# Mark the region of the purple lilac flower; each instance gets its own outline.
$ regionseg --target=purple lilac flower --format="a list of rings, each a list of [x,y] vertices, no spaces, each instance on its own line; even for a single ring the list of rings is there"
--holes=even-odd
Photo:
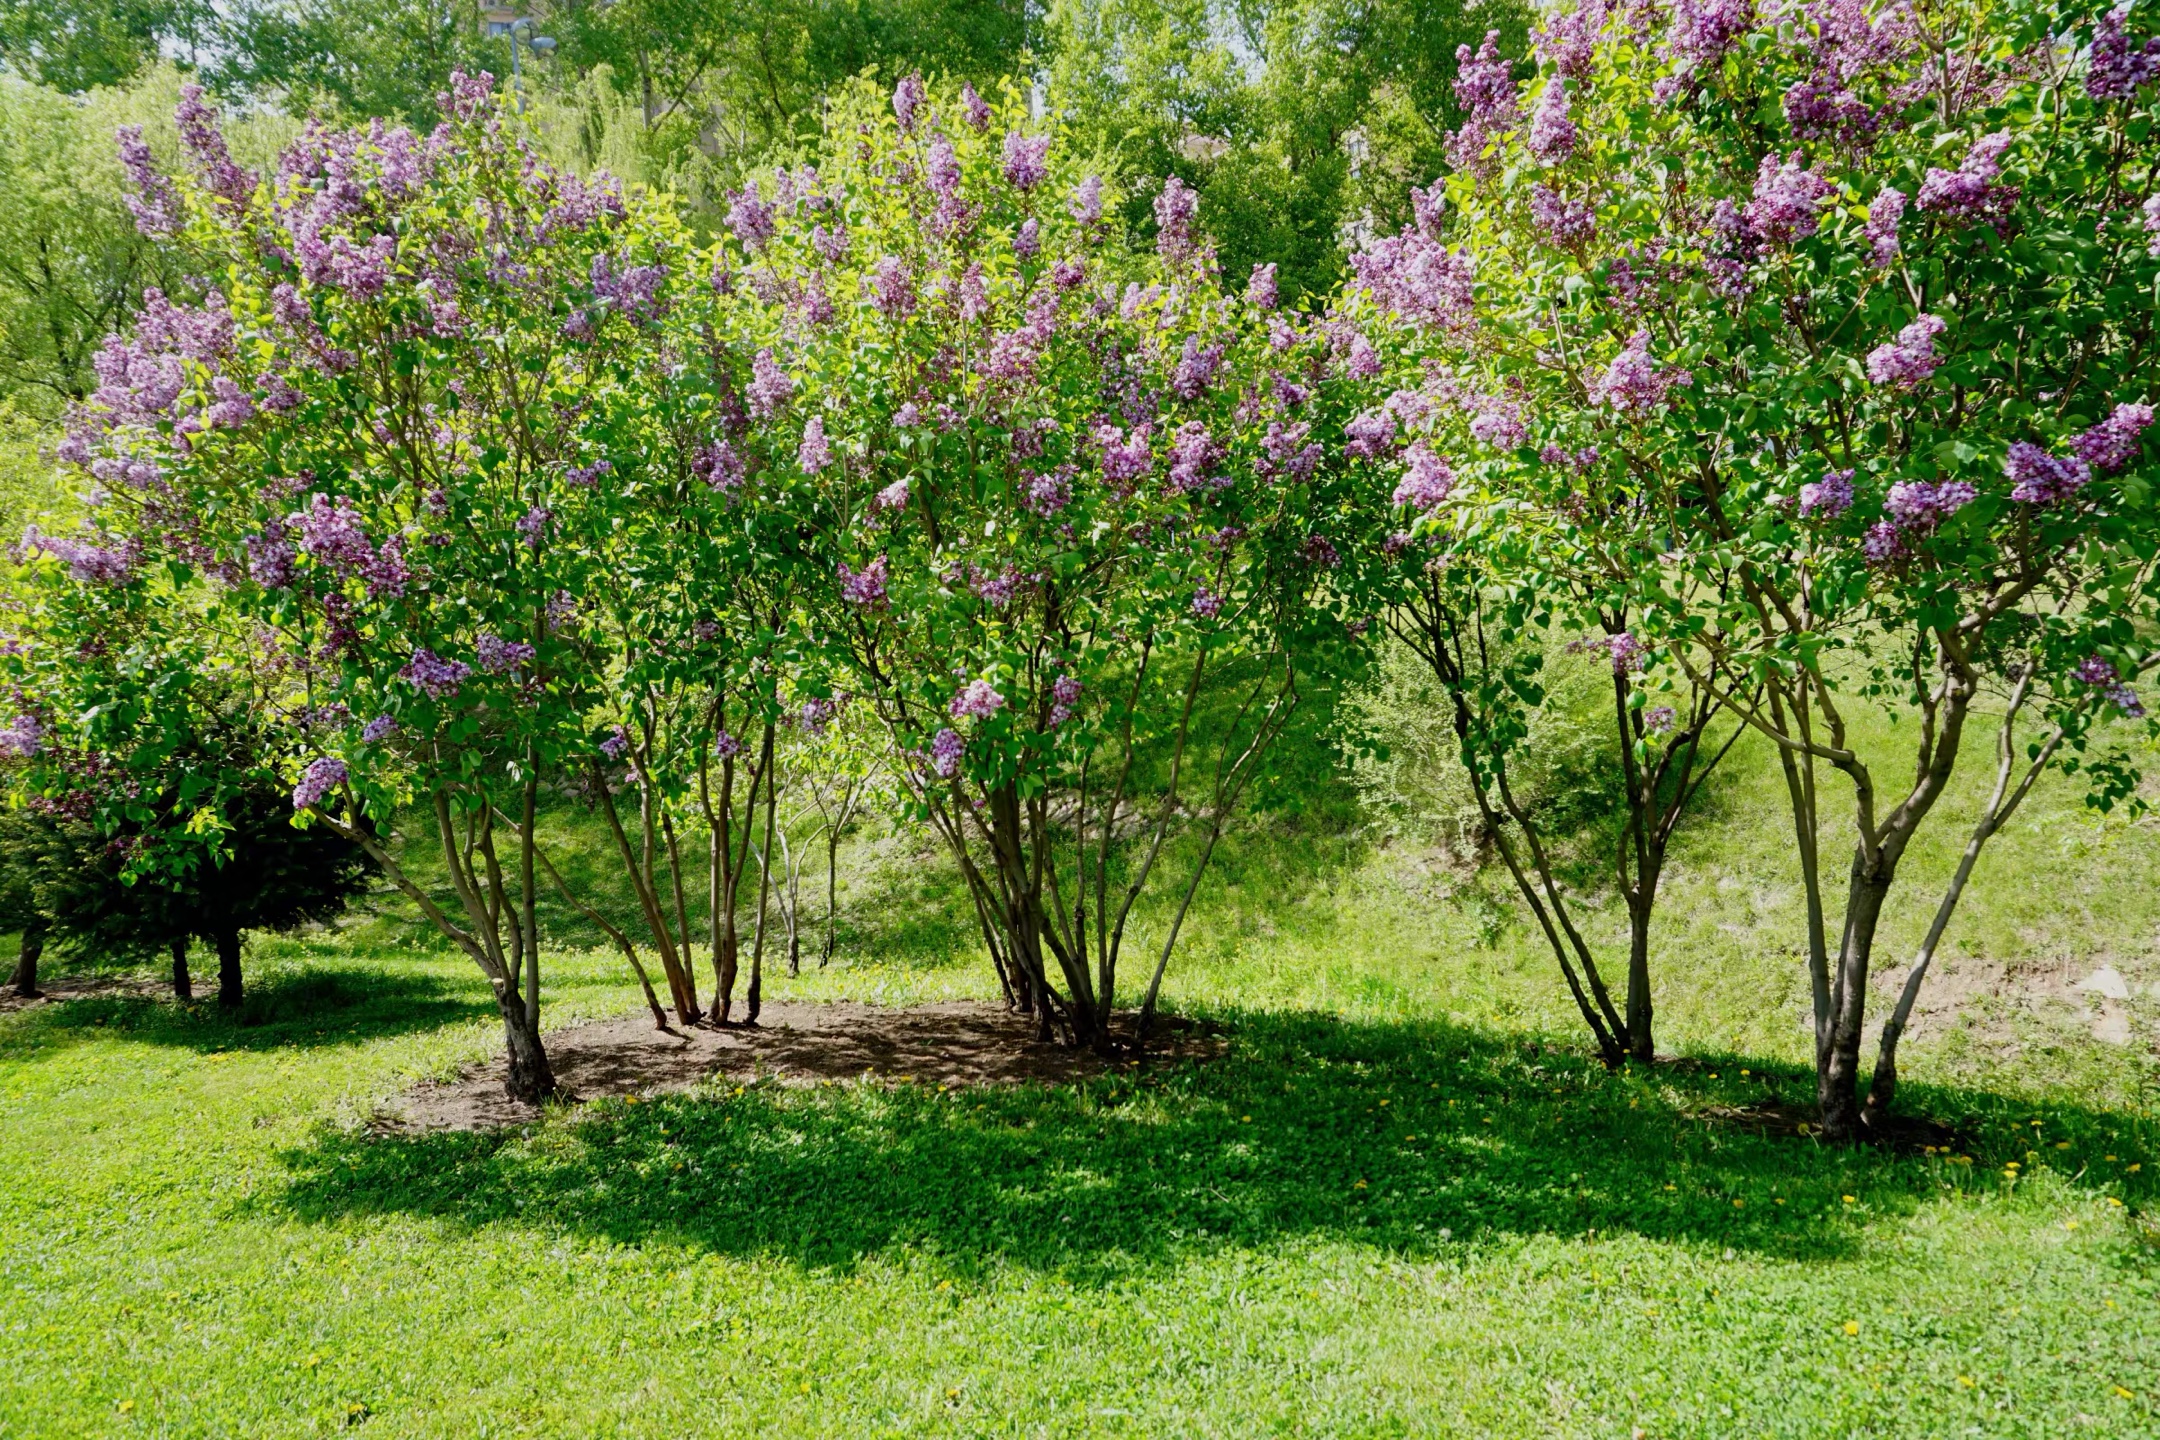
[[[1519,449],[1527,443],[1528,436],[1520,402],[1492,397],[1481,397],[1469,426],[1471,436],[1480,443],[1497,450],[1510,451]]]
[[[1864,556],[1869,564],[1877,566],[1889,565],[1906,557],[1910,552],[1905,532],[1890,520],[1881,520],[1871,526],[1863,537],[1862,546]]]
[[[390,714],[381,714],[369,721],[362,729],[360,737],[363,744],[379,744],[393,736],[398,730],[398,722]]]
[[[1450,250],[1412,230],[1371,243],[1351,255],[1350,264],[1358,282],[1385,308],[1440,331],[1454,333],[1467,329],[1473,322],[1475,260],[1467,249]]]
[[[10,725],[0,732],[0,755],[21,759],[31,759],[43,749],[44,728],[35,715],[23,713],[16,715]]]
[[[1548,78],[1532,116],[1525,143],[1532,156],[1544,165],[1558,165],[1570,157],[1577,141],[1577,128],[1570,116],[1570,102],[1567,88],[1561,77],[1556,75]]]
[[[1061,727],[1075,715],[1084,687],[1077,677],[1067,674],[1061,674],[1052,685],[1053,705],[1048,718],[1048,723],[1053,729]]]
[[[2149,255],[2160,259],[2160,194],[2155,194],[2146,200],[2142,208],[2142,227],[2150,238],[2148,247]]]
[[[2131,6],[2125,3],[2116,7],[2097,23],[2091,45],[2086,87],[2088,93],[2094,100],[2128,99],[2160,73],[2160,38],[2148,39],[2141,45],[2129,41],[2125,29]]]
[[[964,752],[964,742],[961,736],[951,728],[941,728],[933,738],[930,749],[930,758],[932,769],[940,778],[951,779],[956,775]]]
[[[1308,480],[1315,473],[1325,452],[1317,442],[1310,441],[1311,425],[1303,422],[1286,425],[1272,420],[1262,443],[1262,459],[1257,467],[1263,475],[1279,473],[1293,480]]]
[[[837,220],[830,229],[823,225],[814,225],[811,236],[812,246],[820,256],[829,262],[837,264],[845,260],[849,246],[849,234],[844,223]]]
[[[994,608],[1003,608],[1011,602],[1020,578],[1016,570],[1009,566],[1003,573],[981,572],[974,574],[970,582],[970,590],[980,599]]]
[[[1070,476],[1061,471],[1033,476],[1028,482],[1023,501],[1031,512],[1047,519],[1060,513],[1071,500]]]
[[[822,417],[813,415],[805,424],[798,450],[798,463],[805,475],[815,475],[832,463],[832,451],[825,433]]]
[[[1768,154],[1761,161],[1751,200],[1744,213],[1753,230],[1771,244],[1789,245],[1813,235],[1818,228],[1820,210],[1834,196],[1836,187],[1802,163],[1798,150],[1783,162]]]
[[[1432,514],[1448,497],[1454,488],[1455,477],[1450,467],[1421,443],[1408,449],[1404,475],[1393,494],[1393,503],[1408,507],[1422,514]]]
[[[1901,330],[1896,340],[1877,347],[1867,356],[1867,371],[1872,384],[1895,389],[1910,388],[1928,380],[1940,365],[1943,359],[1935,353],[1934,340],[1948,327],[1942,318],[1932,314],[1923,314]]]
[[[872,499],[868,508],[873,515],[882,512],[897,512],[905,509],[909,498],[909,482],[902,478],[881,490]]]
[[[1693,384],[1690,371],[1663,368],[1648,354],[1649,330],[1642,328],[1635,331],[1627,344],[1592,388],[1593,403],[1609,404],[1623,415],[1645,415],[1663,406],[1671,389]]]
[[[894,90],[892,98],[892,106],[901,131],[905,133],[912,133],[917,115],[925,102],[925,88],[920,74],[910,74],[899,81]]]
[[[1804,484],[1799,488],[1798,507],[1801,516],[1829,520],[1836,519],[1850,509],[1854,499],[1854,469],[1825,472],[1820,481]]]
[[[1907,203],[1907,195],[1895,188],[1886,186],[1879,192],[1869,208],[1864,234],[1870,245],[1875,265],[1887,268],[1900,254],[1899,225]]]
[[[159,170],[139,125],[126,125],[117,130],[119,157],[131,187],[124,201],[140,232],[147,237],[160,238],[176,235],[184,222],[184,214],[178,194]]]
[[[746,475],[747,463],[742,454],[723,437],[714,441],[694,454],[691,463],[692,472],[712,489],[730,495],[739,488]]]
[[[598,747],[603,756],[610,762],[619,762],[630,748],[630,738],[625,727],[619,724],[610,728],[600,741]]]
[[[1100,176],[1091,174],[1084,178],[1075,189],[1068,206],[1069,212],[1075,220],[1083,225],[1092,226],[1100,223],[1103,215],[1102,181]]]
[[[536,656],[535,647],[529,643],[510,641],[492,633],[483,633],[478,639],[475,646],[476,657],[482,669],[492,673],[508,672],[528,663]]]
[[[579,608],[577,599],[567,589],[556,591],[545,604],[543,616],[547,633],[558,633],[568,628],[575,621]]]
[[[1548,443],[1540,449],[1540,460],[1547,465],[1583,472],[1595,465],[1600,458],[1600,452],[1596,446],[1587,446],[1572,452],[1559,445]]]
[[[202,88],[194,83],[183,84],[174,116],[182,141],[209,191],[235,210],[246,208],[255,190],[255,177],[233,161],[219,127],[216,110],[204,103]]]
[[[444,115],[452,120],[469,121],[485,112],[492,95],[494,76],[485,70],[469,74],[461,69],[453,69],[449,77],[450,89],[437,95],[437,103]]]
[[[600,477],[611,472],[612,468],[611,461],[603,458],[587,466],[574,466],[566,468],[565,477],[566,483],[579,488],[587,488],[595,484]]]
[[[838,565],[837,572],[843,600],[849,604],[865,608],[880,608],[887,602],[888,567],[886,557],[880,554],[860,571],[854,571],[843,562]]]
[[[1467,45],[1457,46],[1457,73],[1452,86],[1466,117],[1450,144],[1454,163],[1464,168],[1476,168],[1489,144],[1514,123],[1519,101],[1510,63],[1498,55],[1498,30],[1488,31],[1475,55]]]
[[[754,184],[746,183],[741,189],[728,195],[727,223],[747,250],[762,250],[774,236],[776,228],[773,209],[762,201]]]
[[[1206,488],[1220,488],[1230,482],[1227,476],[1210,476],[1209,471],[1223,459],[1223,451],[1202,421],[1190,421],[1181,426],[1174,437],[1169,456],[1170,464],[1168,482],[1171,489],[1180,492],[1191,492]]]
[[[906,262],[898,256],[887,255],[878,262],[870,282],[873,300],[878,310],[889,318],[898,319],[913,313],[918,303],[912,273]]]
[[[1670,733],[1675,725],[1677,718],[1675,708],[1667,704],[1648,708],[1644,714],[1644,727],[1649,733],[1661,735]]]
[[[1189,402],[1200,400],[1211,387],[1223,356],[1223,348],[1220,344],[1202,349],[1197,336],[1187,335],[1178,366],[1170,382],[1170,389],[1177,398]]]
[[[1569,201],[1541,182],[1533,183],[1530,204],[1532,220],[1549,243],[1560,249],[1577,249],[1595,237],[1595,211],[1587,201]]]
[[[794,394],[795,384],[774,358],[772,351],[768,348],[759,350],[753,360],[751,384],[746,388],[751,412],[758,419],[768,419],[775,415]]]
[[[1062,259],[1053,263],[1051,270],[1051,280],[1059,291],[1070,291],[1085,283],[1087,272],[1084,262],[1077,259]]]
[[[400,671],[400,676],[432,698],[440,700],[454,694],[471,673],[471,667],[460,661],[441,659],[430,649],[416,648],[410,660]]]
[[[530,547],[537,549],[544,540],[547,527],[552,518],[552,513],[548,508],[535,505],[517,520],[514,527]]]
[[[1677,86],[1662,81],[1658,93],[1661,98],[1670,98],[1684,90],[1701,72],[1716,69],[1752,25],[1754,18],[1751,0],[1675,0],[1665,52],[1675,62]]]
[[[1051,136],[1027,136],[1017,131],[1010,131],[1004,139],[1002,171],[1008,183],[1022,191],[1032,190],[1047,177],[1047,156],[1051,142]]]
[[[1580,84],[1587,83],[1591,76],[1596,41],[1605,24],[1607,11],[1603,0],[1583,0],[1577,4],[1551,14],[1532,32],[1533,49],[1547,68]]]
[[[991,107],[977,92],[971,83],[963,83],[961,94],[967,124],[979,134],[986,130],[992,117]]]
[[[2002,229],[2019,196],[2018,188],[1995,184],[2001,172],[2001,159],[2014,140],[2010,131],[1998,131],[1974,141],[1957,172],[1929,168],[1914,202],[1920,210],[1967,221],[1982,221]]]
[[[1023,222],[1015,234],[1013,245],[1014,254],[1021,259],[1031,259],[1039,253],[1040,245],[1039,222],[1031,217]]]
[[[1961,481],[1938,482],[1899,482],[1892,485],[1886,498],[1885,507],[1890,519],[1901,531],[1914,534],[1929,534],[1962,508],[1977,498],[1977,489],[1972,483]]]
[[[1341,563],[1340,553],[1328,536],[1318,533],[1309,536],[1301,547],[1300,554],[1307,563],[1323,569],[1337,569]]]
[[[311,762],[296,785],[291,796],[293,808],[296,812],[306,810],[319,804],[347,777],[347,767],[344,761],[331,757],[320,757]]]
[[[2005,471],[2013,483],[2011,498],[2020,503],[2052,505],[2068,499],[2090,482],[2092,470],[2088,462],[2079,456],[2057,457],[2031,441],[2016,441],[2009,446],[2005,461]]]
[[[2119,679],[2119,673],[2112,663],[2097,655],[2091,655],[2080,661],[2074,672],[2075,678],[2086,685],[2099,687],[2113,684]]]
[[[2102,690],[2107,700],[2115,705],[2129,718],[2141,718],[2145,712],[2141,701],[2129,684],[2121,680],[2115,665],[2094,654],[2081,661],[2074,672],[2076,679],[2089,686]]]
[[[1596,642],[1586,642],[1588,648],[1605,650],[1614,674],[1620,676],[1643,669],[1647,660],[1648,650],[1631,632],[1623,631]]]
[[[1362,413],[1344,426],[1346,456],[1358,459],[1380,459],[1391,451],[1396,435],[1395,416],[1386,408]]]
[[[635,323],[646,324],[666,313],[668,299],[662,289],[669,272],[665,265],[626,266],[618,269],[612,257],[603,254],[594,256],[590,266],[590,281],[597,301],[607,305]]]
[[[1204,619],[1213,619],[1220,613],[1223,598],[1204,586],[1196,590],[1190,604],[1190,608],[1193,614]]]
[[[971,681],[954,695],[948,706],[949,714],[956,719],[988,719],[995,715],[1006,703],[1005,697],[994,689],[986,680],[976,679]]]
[[[2109,473],[2123,468],[2140,454],[2142,432],[2154,422],[2155,408],[2144,404],[2126,403],[2117,405],[2109,418],[2071,438],[2070,447],[2081,460],[2097,473]]]
[[[1128,490],[1151,470],[1153,462],[1151,447],[1151,427],[1143,422],[1128,433],[1106,424],[1096,432],[1095,438],[1103,447],[1102,471],[1105,483],[1115,490]]]
[[[1192,253],[1195,242],[1193,231],[1199,208],[1199,196],[1174,175],[1167,179],[1153,206],[1158,226],[1157,248],[1164,257],[1173,261],[1185,259]]]

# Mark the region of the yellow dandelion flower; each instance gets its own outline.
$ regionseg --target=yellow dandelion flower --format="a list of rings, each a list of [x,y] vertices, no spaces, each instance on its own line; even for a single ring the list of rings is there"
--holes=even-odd
[[[1849,1336],[1857,1336],[1859,1332],[1860,1327],[1857,1321],[1846,1321],[1843,1327],[1844,1333]]]

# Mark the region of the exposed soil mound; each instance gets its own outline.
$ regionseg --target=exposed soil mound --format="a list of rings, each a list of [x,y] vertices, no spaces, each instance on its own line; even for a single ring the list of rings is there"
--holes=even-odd
[[[645,1011],[553,1032],[544,1041],[564,1099],[577,1101],[687,1089],[712,1076],[743,1083],[764,1078],[802,1086],[869,1076],[886,1082],[960,1086],[1069,1081],[1135,1062],[1034,1040],[1032,1020],[979,1002],[945,1002],[898,1008],[856,1003],[777,1002],[765,1005],[758,1026],[659,1032]],[[511,1100],[504,1092],[504,1060],[465,1068],[455,1080],[418,1084],[380,1109],[378,1128],[407,1131],[490,1128],[536,1119],[538,1108]],[[1144,1063],[1211,1057],[1222,1049],[1222,1038],[1207,1027],[1174,1017],[1160,1017]]]

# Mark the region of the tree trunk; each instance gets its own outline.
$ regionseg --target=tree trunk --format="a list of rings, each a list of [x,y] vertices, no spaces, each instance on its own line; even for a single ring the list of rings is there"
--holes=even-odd
[[[836,944],[837,886],[836,864],[838,837],[836,828],[828,834],[827,909],[824,941],[819,963],[821,969],[832,959]]]
[[[508,1065],[505,1088],[511,1099],[537,1104],[555,1095],[557,1089],[536,1022],[529,1019],[522,997],[506,990],[498,994],[499,1009],[505,1028]]]
[[[1649,960],[1653,897],[1646,893],[1639,902],[1630,905],[1630,949],[1627,976],[1626,1009],[1626,1042],[1630,1058],[1646,1064],[1655,1060],[1652,1021],[1653,1012]]]
[[[18,959],[9,983],[20,998],[36,998],[40,993],[37,987],[37,972],[46,937],[46,926],[41,922],[35,922],[23,928]]]
[[[172,961],[172,981],[176,999],[184,1003],[193,1000],[192,982],[188,961],[189,937],[181,936],[170,941],[170,950]]]
[[[1818,1098],[1824,1134],[1834,1140],[1850,1140],[1858,1136],[1861,1116],[1858,1088],[1860,1055],[1872,945],[1894,872],[1886,865],[1870,862],[1863,854],[1856,854],[1849,883],[1844,932],[1833,985],[1831,1033],[1818,1067]]]
[[[214,938],[219,962],[219,991],[218,1002],[221,1008],[228,1011],[238,1011],[243,1001],[243,984],[241,964],[241,933],[236,927],[220,931]]]

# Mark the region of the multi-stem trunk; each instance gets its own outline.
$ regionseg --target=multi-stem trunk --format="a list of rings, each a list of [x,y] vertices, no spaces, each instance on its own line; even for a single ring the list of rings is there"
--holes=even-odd
[[[241,963],[241,932],[237,927],[228,925],[219,929],[213,939],[219,963],[219,984],[218,1003],[221,1009],[234,1012],[241,1007],[243,1000],[243,979]]]
[[[189,937],[181,936],[173,939],[169,946],[172,965],[172,982],[175,998],[184,1003],[193,1000],[192,981],[188,961]]]

